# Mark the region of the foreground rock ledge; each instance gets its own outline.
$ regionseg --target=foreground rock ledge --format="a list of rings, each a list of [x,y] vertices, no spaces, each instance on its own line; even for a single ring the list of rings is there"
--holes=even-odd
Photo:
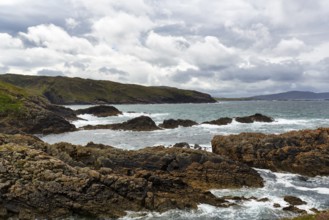
[[[325,175],[329,175],[329,137],[328,139],[329,128],[319,128],[321,129],[311,130],[294,131],[278,135],[267,135],[259,133],[242,133],[238,135],[221,136],[219,135],[214,137],[212,141],[212,148],[214,153],[228,157],[231,159],[242,162],[250,166],[260,168],[269,169],[273,171],[285,171],[308,176]]]
[[[263,187],[263,181],[257,172],[247,166],[208,152],[184,149],[157,147],[144,149],[137,151],[126,151],[107,146],[90,143],[85,147],[63,143],[52,145],[47,144],[32,136],[16,135],[0,135],[0,218],[18,217],[23,216],[28,219],[41,218],[62,218],[68,216],[86,216],[92,218],[115,218],[125,215],[125,210],[140,211],[153,210],[162,212],[171,209],[177,209],[196,208],[198,203],[205,203],[217,206],[226,206],[230,205],[226,200],[214,197],[208,190],[214,188],[236,188],[244,186],[255,187]]]

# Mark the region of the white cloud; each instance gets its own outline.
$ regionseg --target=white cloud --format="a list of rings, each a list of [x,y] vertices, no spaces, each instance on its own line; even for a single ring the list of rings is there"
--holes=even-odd
[[[307,47],[304,42],[296,38],[291,38],[293,39],[283,39],[279,42],[277,46],[274,50],[279,56],[294,56],[298,55],[303,52],[307,50]]]
[[[217,95],[242,95],[273,91],[278,92],[292,88],[299,89],[307,88],[324,89],[328,79],[329,24],[327,19],[329,12],[329,3],[325,0],[292,0],[288,1],[278,0],[265,2],[261,0],[224,0],[220,1],[206,0],[177,1],[169,0],[99,0],[95,1],[85,0],[63,0],[51,1],[29,0],[1,0],[0,5],[0,70],[28,74],[61,74],[98,79],[105,79],[149,85],[167,85],[212,92]],[[245,89],[237,91],[237,87]]]

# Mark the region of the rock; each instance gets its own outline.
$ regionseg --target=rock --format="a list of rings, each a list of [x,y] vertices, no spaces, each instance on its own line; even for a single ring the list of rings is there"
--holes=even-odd
[[[180,142],[182,143],[177,143],[172,147],[177,148],[185,148],[190,149],[190,145],[186,142]],[[0,167],[1,169],[1,165]]]
[[[150,117],[146,116],[142,116],[135,118],[122,123],[112,124],[106,125],[102,125],[90,126],[92,125],[85,126],[81,129],[89,130],[98,129],[103,129],[122,130],[142,131],[149,131],[158,130],[160,129]]]
[[[262,122],[266,122],[269,123],[274,121],[274,119],[270,117],[257,113],[255,114],[250,116],[242,117],[236,117],[235,119],[237,122],[244,123]]]
[[[306,214],[308,213],[304,210],[303,210],[291,205],[292,206],[285,207],[281,210],[288,211],[300,214]]]
[[[288,202],[289,204],[294,206],[299,205],[307,204],[306,202],[297,197],[293,196],[284,196],[284,201]]]
[[[275,204],[274,202],[273,207],[278,208],[282,207],[281,206],[280,204],[276,203]]]
[[[203,122],[203,124],[207,124],[220,125],[220,126],[222,125],[226,125],[232,123],[233,119],[232,118],[224,117],[225,118],[220,118],[216,120],[209,121]]]
[[[257,200],[257,201],[262,202],[266,202],[270,200],[267,198],[262,198]]]
[[[46,109],[66,119],[67,120],[71,121],[75,120],[79,120],[79,119],[76,114],[74,110],[62,106],[54,105],[48,105],[47,104]]]
[[[47,109],[52,109],[51,104],[42,99],[38,97],[28,97],[30,98],[23,101],[24,109],[25,110],[15,115],[9,115],[6,117],[0,117],[0,132],[3,133],[15,134],[16,133],[39,134],[61,133],[76,130],[75,126],[73,125],[64,118],[56,113]]]
[[[0,213],[3,218],[17,217],[36,219],[63,219],[73,215],[77,218],[107,219],[124,216],[126,211],[155,211],[162,212],[171,209],[195,209],[199,203],[227,207],[227,201],[216,197],[207,190],[216,188],[263,187],[263,181],[256,171],[245,165],[208,152],[189,149],[157,147],[147,148],[136,151],[129,151],[118,149],[108,146],[90,143],[86,146],[82,146],[63,143],[52,145],[47,144],[35,137],[23,135],[6,135],[0,134],[0,162],[8,172],[0,172],[0,179],[2,183],[7,182],[1,189],[0,200]]]
[[[90,114],[94,115],[98,117],[102,117],[115,116],[122,114],[123,113],[116,108],[112,106],[100,105],[101,106],[96,106],[84,109],[80,109],[75,111],[77,115],[82,114]]]
[[[229,157],[230,159],[242,162],[252,167],[267,169],[274,171],[284,171],[308,176],[325,175],[329,175],[329,156],[329,140],[328,136],[329,128],[319,128],[321,129],[311,130],[293,131],[278,135],[269,134],[269,135],[258,133],[243,133],[236,135],[223,136],[219,135],[215,136],[212,140],[212,149],[214,153]]]
[[[178,120],[172,119],[167,119],[169,120],[164,120],[162,124],[161,124],[158,126],[162,128],[171,129],[176,128],[180,126],[185,127],[190,127],[194,125],[195,125],[199,124],[194,121],[190,120],[176,119]]]

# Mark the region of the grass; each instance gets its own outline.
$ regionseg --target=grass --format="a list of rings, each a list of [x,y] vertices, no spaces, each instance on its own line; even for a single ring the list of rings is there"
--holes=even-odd
[[[16,75],[12,74],[7,74],[3,75],[0,75],[0,80],[16,85],[29,90],[32,94],[46,96],[48,100],[56,104],[94,103],[98,101],[103,101],[109,103],[158,103],[193,102],[216,102],[209,95],[195,91],[189,90],[184,90],[168,87],[149,87],[132,84],[125,84],[109,81],[77,78],[59,77],[37,76]]]
[[[15,114],[20,113],[23,108],[23,103],[22,98],[26,97],[27,93],[22,89],[1,81],[0,82],[0,116]]]

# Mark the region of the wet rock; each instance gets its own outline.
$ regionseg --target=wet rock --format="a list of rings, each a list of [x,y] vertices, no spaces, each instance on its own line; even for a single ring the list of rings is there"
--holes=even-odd
[[[308,213],[304,210],[303,210],[291,205],[292,206],[285,207],[281,210],[288,211],[300,214],[306,214]]]
[[[178,120],[172,119],[167,119],[169,120],[164,120],[162,124],[159,125],[159,127],[168,129],[172,129],[176,128],[180,126],[185,127],[190,127],[194,125],[195,125],[199,124],[194,121],[190,120],[176,119]]]
[[[306,202],[297,197],[293,196],[284,196],[284,201],[288,202],[289,204],[294,206],[299,205],[307,204]]]
[[[172,147],[177,148],[185,148],[190,149],[190,145],[186,142],[180,142],[182,143],[177,143]]]
[[[237,122],[244,123],[262,122],[266,122],[269,123],[274,121],[274,119],[270,117],[257,113],[256,114],[244,117],[236,117],[235,119]]]
[[[7,183],[1,187],[0,202],[0,213],[7,218],[9,214],[13,217],[22,217],[44,219],[63,218],[74,215],[98,219],[103,218],[115,218],[125,215],[125,211],[166,211],[170,209],[186,209],[197,208],[197,204],[204,203],[216,206],[227,206],[227,202],[211,194],[208,190],[214,188],[238,188],[243,186],[254,187],[263,187],[263,181],[256,171],[245,165],[208,152],[189,149],[157,147],[147,148],[136,151],[127,151],[107,146],[90,143],[86,146],[82,146],[63,143],[49,145],[34,137],[23,135],[6,135],[0,134],[0,162],[8,172],[0,172],[1,183]]]
[[[81,129],[89,130],[98,129],[103,129],[122,130],[141,131],[149,131],[158,130],[160,129],[150,117],[146,116],[142,116],[135,118],[122,123],[111,124],[107,125],[100,125],[90,126],[92,125],[85,126]]]
[[[115,116],[122,114],[123,113],[116,108],[112,106],[102,105],[98,106],[96,106],[84,109],[80,109],[75,111],[77,115],[78,114],[90,114],[94,115],[98,117],[102,117]]]
[[[225,118],[220,118],[216,120],[208,121],[202,123],[205,124],[210,124],[222,126],[220,125],[226,125],[232,123],[233,119],[232,118],[224,117]]]
[[[223,136],[219,135],[215,136],[212,140],[212,149],[214,153],[228,157],[234,160],[242,162],[250,166],[259,168],[268,169],[275,171],[284,171],[308,176],[325,175],[329,175],[329,156],[328,158],[329,148],[328,128],[319,128],[321,129],[311,130],[293,131],[278,135],[269,134],[269,135],[258,133],[243,133],[236,135]]]
[[[257,200],[257,201],[262,202],[266,202],[270,200],[267,198],[262,198]]]
[[[275,204],[274,202],[273,207],[278,208],[282,207],[281,206],[280,204],[276,203]]]

